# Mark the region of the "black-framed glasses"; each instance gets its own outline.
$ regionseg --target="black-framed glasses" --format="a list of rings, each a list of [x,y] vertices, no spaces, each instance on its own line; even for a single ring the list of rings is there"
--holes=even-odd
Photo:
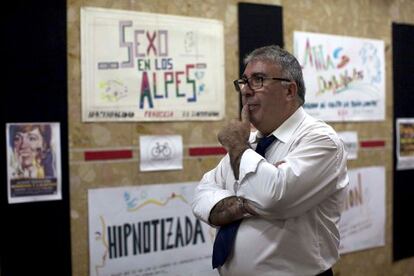
[[[291,80],[286,78],[272,77],[257,76],[253,76],[249,78],[243,77],[245,78],[238,79],[233,81],[236,91],[240,92],[240,91],[248,85],[248,86],[251,90],[255,90],[259,89],[263,87],[263,82],[268,79],[273,80],[284,81],[291,82]]]

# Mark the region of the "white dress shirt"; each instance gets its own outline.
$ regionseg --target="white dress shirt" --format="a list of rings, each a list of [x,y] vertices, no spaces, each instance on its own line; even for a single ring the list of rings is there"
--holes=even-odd
[[[289,275],[296,276],[315,275],[332,267],[339,257],[338,249],[340,240],[338,226],[343,201],[347,192],[348,178],[346,166],[346,154],[343,143],[332,128],[323,122],[312,118],[301,107],[278,128],[272,134],[278,139],[266,150],[266,160],[252,149],[247,150],[243,153],[240,164],[239,180],[235,180],[228,153],[220,162],[217,167],[205,174],[196,189],[192,205],[194,214],[207,224],[211,209],[221,200],[227,197],[236,195],[250,200],[254,208],[259,215],[243,219],[236,237],[233,253],[219,270],[221,275],[258,275],[263,276],[267,275],[278,276]],[[252,148],[256,147],[260,133],[253,132],[249,139]],[[276,168],[275,164],[279,161],[285,161]]]

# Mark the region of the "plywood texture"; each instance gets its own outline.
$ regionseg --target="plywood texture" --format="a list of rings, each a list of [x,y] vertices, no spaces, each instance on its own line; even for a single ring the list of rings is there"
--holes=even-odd
[[[198,158],[188,157],[188,147],[202,145],[217,145],[216,134],[226,121],[238,116],[238,96],[233,90],[231,81],[238,77],[238,49],[237,0],[125,0],[120,1],[88,0],[68,0],[68,48],[69,110],[70,187],[71,207],[71,223],[73,275],[88,275],[88,265],[87,192],[89,188],[181,182],[199,180],[204,172],[212,168],[218,161],[220,156]],[[81,123],[80,22],[80,10],[82,6],[100,7],[218,19],[223,21],[225,29],[225,43],[226,119],[219,122],[127,123]],[[392,71],[391,26],[392,22],[407,23],[414,24],[414,2],[410,0],[357,0],[353,1],[339,0],[306,0],[284,1],[248,1],[254,3],[282,5],[284,18],[284,38],[286,49],[292,50],[293,30],[380,39],[384,40],[386,47],[386,120],[382,122],[368,123],[338,123],[332,125],[339,131],[349,130],[358,132],[359,140],[386,140],[385,148],[360,151],[358,160],[349,162],[349,168],[376,165],[385,166],[387,175],[386,215],[386,246],[344,255],[334,268],[335,276],[380,275],[414,275],[414,258],[401,261],[396,263],[392,263],[392,169]],[[184,150],[184,170],[180,171],[148,173],[139,172],[139,135],[176,134],[183,136]],[[133,158],[123,161],[87,162],[82,158],[85,150],[115,149],[133,149]]]

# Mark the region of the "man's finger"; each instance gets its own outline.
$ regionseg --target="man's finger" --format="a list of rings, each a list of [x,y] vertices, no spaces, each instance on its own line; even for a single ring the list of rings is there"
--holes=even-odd
[[[248,106],[249,105],[245,104],[242,109],[241,114],[241,122],[248,124],[250,124],[250,118]]]

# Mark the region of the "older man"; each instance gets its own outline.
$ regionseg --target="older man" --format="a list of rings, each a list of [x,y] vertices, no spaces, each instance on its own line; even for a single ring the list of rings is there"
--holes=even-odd
[[[195,215],[205,222],[218,228],[213,255],[213,267],[218,268],[221,275],[294,275],[332,275],[332,267],[339,257],[338,249],[340,240],[338,226],[343,201],[348,183],[344,145],[330,126],[309,116],[302,107],[304,102],[305,90],[301,67],[294,56],[277,46],[266,46],[255,50],[246,57],[245,62],[246,66],[241,79],[234,81],[236,90],[241,93],[243,106],[241,121],[233,121],[220,131],[218,138],[221,144],[227,149],[228,153],[213,170],[206,173],[197,187],[192,207]],[[250,123],[256,128],[256,132],[250,132]]]

